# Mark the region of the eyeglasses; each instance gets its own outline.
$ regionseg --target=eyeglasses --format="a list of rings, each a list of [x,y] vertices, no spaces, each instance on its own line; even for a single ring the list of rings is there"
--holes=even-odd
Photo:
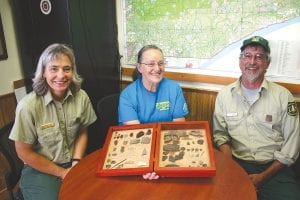
[[[141,63],[139,64],[143,64],[149,67],[150,68],[154,68],[156,65],[162,68],[163,67],[165,67],[167,63],[166,61],[161,61],[157,62],[145,63]]]
[[[254,57],[254,60],[257,62],[261,62],[267,59],[268,56],[263,54],[257,54],[253,55],[249,53],[245,52],[244,52],[240,54],[240,58],[244,60],[245,61],[252,61]]]

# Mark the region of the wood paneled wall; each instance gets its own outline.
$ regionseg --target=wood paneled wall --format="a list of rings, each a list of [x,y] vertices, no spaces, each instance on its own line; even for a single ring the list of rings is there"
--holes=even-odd
[[[217,92],[201,90],[197,89],[183,88],[183,90],[189,109],[189,113],[186,117],[187,120],[207,120],[210,124],[212,129],[212,119],[214,108],[215,100]],[[14,93],[4,95],[0,96],[0,129],[9,123],[14,121],[16,105],[17,104],[16,99]],[[121,89],[125,88],[131,81],[121,81]],[[298,108],[300,111],[300,102],[297,102]]]
[[[209,122],[212,129],[212,119],[214,110],[214,106],[217,93],[217,92],[206,91],[202,90],[195,89],[183,88],[183,90],[188,106],[189,110],[189,114],[185,118],[190,121],[193,120],[205,120]]]
[[[1,128],[10,123],[14,121],[15,115],[15,111],[17,103],[16,98],[14,93],[9,93],[11,94],[1,95],[0,98],[0,128]]]

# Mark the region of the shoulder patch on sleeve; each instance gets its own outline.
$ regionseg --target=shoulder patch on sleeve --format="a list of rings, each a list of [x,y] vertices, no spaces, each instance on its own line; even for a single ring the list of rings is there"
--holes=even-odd
[[[287,111],[288,115],[292,116],[296,116],[298,114],[298,110],[296,102],[288,102]]]

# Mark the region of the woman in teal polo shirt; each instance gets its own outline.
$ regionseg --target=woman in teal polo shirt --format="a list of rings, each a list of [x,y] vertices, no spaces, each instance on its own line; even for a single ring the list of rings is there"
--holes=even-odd
[[[185,115],[187,115],[189,111],[180,85],[176,82],[168,79],[164,77],[164,73],[166,64],[162,50],[158,47],[154,45],[145,45],[138,53],[138,57],[135,71],[138,76],[136,80],[125,88],[120,95],[118,112],[119,116],[119,124],[128,125],[133,124],[148,123],[174,121],[185,121]],[[142,175],[144,179],[157,179],[160,177],[154,172]]]

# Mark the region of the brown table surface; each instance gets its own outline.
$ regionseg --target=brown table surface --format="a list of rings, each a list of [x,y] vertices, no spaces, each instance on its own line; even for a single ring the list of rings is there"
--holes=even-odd
[[[256,200],[256,193],[254,187],[245,171],[234,161],[224,155],[223,153],[216,150],[214,151],[216,163],[216,176],[209,178],[161,178],[157,180],[144,180],[141,176],[107,177],[96,177],[96,167],[99,160],[101,148],[87,156],[74,167],[70,171],[65,178],[62,184],[59,195],[60,200],[70,199],[71,200],[98,200],[107,199],[116,200],[121,199],[125,200],[138,199],[154,199],[165,200],[203,199],[208,200],[212,199],[223,200]]]

